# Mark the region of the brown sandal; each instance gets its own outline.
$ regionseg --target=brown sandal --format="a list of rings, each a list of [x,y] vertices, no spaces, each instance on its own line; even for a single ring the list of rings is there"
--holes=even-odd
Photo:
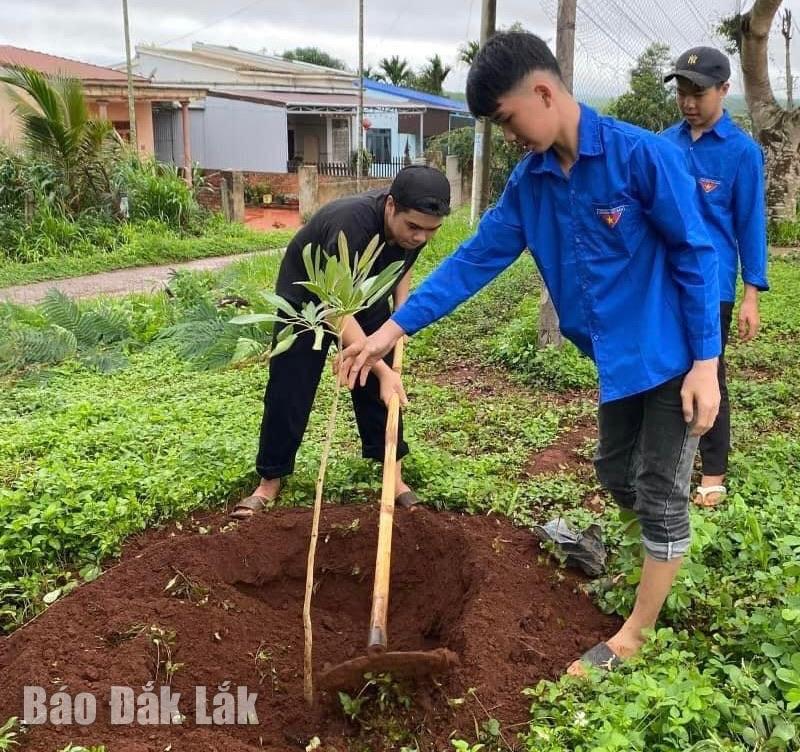
[[[421,503],[413,491],[407,491],[398,495],[395,500],[395,504],[406,510],[412,510]]]
[[[257,513],[265,509],[267,505],[273,503],[275,499],[270,499],[266,497],[258,495],[251,495],[244,498],[237,503],[229,515],[230,519],[241,520],[249,519]]]

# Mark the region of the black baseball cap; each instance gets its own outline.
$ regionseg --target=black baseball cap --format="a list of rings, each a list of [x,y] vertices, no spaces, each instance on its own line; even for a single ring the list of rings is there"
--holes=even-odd
[[[679,56],[673,69],[663,78],[665,83],[676,77],[681,77],[687,79],[699,87],[704,89],[721,84],[729,80],[731,73],[730,64],[727,56],[715,48],[707,47],[696,47],[688,50]]]
[[[437,216],[447,216],[450,212],[450,184],[443,172],[437,169],[421,165],[412,165],[401,170],[394,179],[388,192],[398,204],[406,208]]]

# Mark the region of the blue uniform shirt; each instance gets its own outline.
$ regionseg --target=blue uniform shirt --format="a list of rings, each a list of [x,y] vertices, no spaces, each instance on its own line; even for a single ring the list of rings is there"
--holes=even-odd
[[[760,146],[734,123],[726,111],[712,128],[692,142],[690,125],[684,121],[664,131],[662,135],[683,150],[689,172],[695,177],[700,188],[701,212],[719,258],[720,286],[721,301],[735,302],[737,278],[740,266],[743,281],[761,290],[768,290],[767,269],[766,215],[764,191],[764,159]]]
[[[509,266],[527,246],[531,251],[559,314],[561,331],[598,365],[601,402],[644,392],[688,371],[694,360],[714,358],[720,353],[719,295],[717,257],[699,212],[695,182],[687,172],[681,152],[658,135],[604,116],[581,104],[578,158],[569,175],[565,176],[552,149],[543,154],[529,154],[515,168],[497,205],[485,213],[475,235],[466,241],[431,274],[392,318],[410,335],[447,314]]]

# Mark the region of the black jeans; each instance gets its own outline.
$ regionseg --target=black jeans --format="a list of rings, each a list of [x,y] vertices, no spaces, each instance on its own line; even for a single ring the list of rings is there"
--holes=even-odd
[[[289,349],[269,361],[269,377],[266,388],[256,467],[261,477],[268,480],[289,475],[294,471],[295,458],[307,426],[314,400],[333,337],[325,336],[321,350],[313,350],[313,335],[307,332],[300,335]],[[379,379],[371,372],[364,387],[358,385],[350,392],[362,445],[362,456],[383,462],[384,457],[385,431],[388,411],[380,396]],[[402,415],[399,426],[397,450],[398,459],[408,454],[408,447],[403,438]],[[393,352],[384,359],[391,365]],[[367,334],[377,328],[369,327]]]
[[[734,303],[722,301],[720,307],[722,346],[722,353],[719,359],[718,375],[721,399],[718,416],[712,428],[701,437],[699,444],[703,475],[710,476],[722,476],[727,474],[731,438],[729,397],[726,379],[725,350],[728,343],[734,307]]]
[[[657,560],[666,561],[683,555],[689,547],[690,533],[688,504],[692,466],[699,438],[690,436],[689,427],[684,419],[680,392],[685,376],[680,376],[644,393],[601,404],[598,412],[599,442],[595,463],[598,479],[621,506],[635,512],[641,525],[643,544],[648,555]]]

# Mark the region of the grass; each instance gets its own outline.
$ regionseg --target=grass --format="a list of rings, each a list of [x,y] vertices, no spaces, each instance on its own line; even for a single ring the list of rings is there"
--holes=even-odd
[[[762,297],[763,332],[753,344],[732,343],[729,353],[734,432],[728,503],[716,512],[691,510],[695,534],[691,554],[669,599],[660,627],[643,654],[616,673],[586,684],[567,679],[531,688],[532,720],[518,742],[520,748],[548,752],[800,750],[800,443],[797,437],[800,383],[800,262],[789,258],[772,260],[772,292]],[[0,516],[0,618],[9,630],[41,609],[46,594],[93,575],[103,557],[116,554],[127,535],[205,506],[219,506],[251,486],[266,369],[259,363],[216,372],[194,372],[155,337],[174,318],[173,303],[160,296],[135,296],[116,302],[130,318],[136,341],[129,369],[101,377],[75,363],[0,379]],[[568,351],[537,358],[537,351],[526,350],[535,328],[538,291],[530,259],[523,259],[456,313],[410,340],[405,381],[411,401],[405,420],[412,453],[403,465],[409,481],[422,498],[440,509],[502,513],[524,526],[562,513],[579,528],[596,518],[582,503],[599,491],[591,473],[566,469],[529,479],[522,471],[530,457],[594,412],[587,365]],[[600,518],[612,556],[609,578],[595,583],[595,598],[605,610],[628,613],[640,572],[640,544],[611,505]],[[326,494],[334,501],[353,501],[376,496],[380,480],[377,466],[361,459],[352,412],[345,408],[336,435]],[[326,372],[295,473],[281,498],[284,505],[310,504],[332,380]],[[196,275],[197,282],[247,294],[273,283],[279,260],[261,256],[233,266],[217,277]],[[421,258],[417,281],[468,232],[464,213],[453,216]],[[457,374],[467,368],[483,387],[477,395]],[[482,742],[495,749],[490,735],[463,743]]]
[[[202,235],[196,236],[180,235],[157,223],[130,226],[121,245],[113,250],[95,252],[74,256],[57,256],[31,262],[6,262],[0,264],[0,288],[46,280],[52,280],[144,265],[161,264],[286,247],[293,234],[292,230],[278,230],[265,233],[248,229],[244,225],[224,223],[216,220],[209,223]]]

